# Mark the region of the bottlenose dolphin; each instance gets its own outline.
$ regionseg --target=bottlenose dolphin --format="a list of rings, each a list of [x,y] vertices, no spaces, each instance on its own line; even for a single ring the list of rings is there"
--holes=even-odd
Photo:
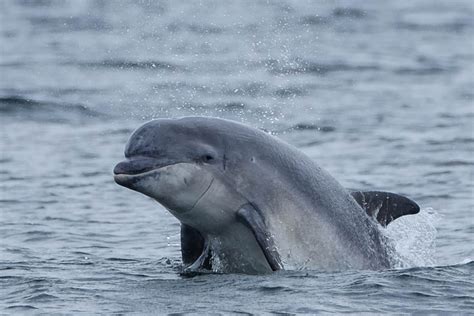
[[[186,271],[210,270],[216,272],[247,273],[263,273],[283,269],[343,270],[348,269],[381,269],[391,267],[390,246],[379,228],[400,216],[419,212],[418,204],[405,197],[387,192],[351,192],[344,188],[329,174],[296,148],[265,132],[233,121],[204,117],[189,117],[178,119],[157,119],[144,124],[132,134],[125,148],[125,160],[114,167],[114,178],[117,183],[151,197],[168,209],[181,223],[181,242],[182,258]]]

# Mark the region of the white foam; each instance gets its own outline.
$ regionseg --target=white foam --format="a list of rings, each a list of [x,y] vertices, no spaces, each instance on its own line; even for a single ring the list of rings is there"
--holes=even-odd
[[[436,264],[434,257],[436,246],[436,239],[437,233],[436,226],[440,218],[437,212],[431,208],[421,209],[418,214],[401,217],[389,224],[384,232],[392,243],[395,249],[393,257],[395,268],[405,268],[425,266],[432,266]]]

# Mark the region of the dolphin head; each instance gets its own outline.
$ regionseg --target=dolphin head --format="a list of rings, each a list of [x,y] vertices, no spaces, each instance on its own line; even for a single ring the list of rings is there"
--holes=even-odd
[[[228,185],[223,185],[224,179],[222,175],[226,170],[226,159],[224,138],[217,125],[220,121],[202,118],[184,118],[182,119],[159,119],[148,122],[136,130],[131,136],[125,148],[125,160],[117,164],[114,169],[114,178],[117,184],[142,193],[156,200],[165,207],[182,222],[197,226],[202,223],[202,230],[208,230],[217,229],[223,225],[226,220],[231,222],[232,214],[241,204],[245,204],[245,200]],[[218,205],[224,201],[227,205]],[[214,213],[219,210],[219,217]]]
[[[131,136],[125,148],[125,160],[117,164],[114,169],[114,179],[118,184],[140,192],[155,199],[167,208],[178,214],[190,211],[198,200],[210,186],[213,178],[211,170],[217,162],[220,154],[215,143],[215,138],[196,134],[196,129],[172,119],[159,119],[148,122],[136,130]]]

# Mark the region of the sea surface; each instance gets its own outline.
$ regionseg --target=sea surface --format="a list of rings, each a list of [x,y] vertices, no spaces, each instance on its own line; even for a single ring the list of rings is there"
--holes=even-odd
[[[140,314],[195,313],[235,314],[394,313],[474,314],[474,91],[474,2],[469,0],[353,1],[80,1],[0,1],[0,314]],[[409,196],[421,205],[421,213],[395,220],[384,232],[395,242],[401,261],[397,268],[383,271],[283,271],[261,276],[208,274],[190,277],[180,275],[179,222],[155,201],[113,183],[112,167],[123,158],[123,148],[131,132],[147,120],[159,117],[177,117],[190,115],[210,115],[235,120],[263,129],[298,147],[349,188],[391,191]]]

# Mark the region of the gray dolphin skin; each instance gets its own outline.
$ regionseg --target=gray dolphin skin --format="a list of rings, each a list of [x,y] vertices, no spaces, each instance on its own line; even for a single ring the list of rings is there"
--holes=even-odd
[[[284,269],[336,270],[356,269],[382,269],[391,267],[391,247],[381,231],[391,221],[403,215],[416,213],[420,210],[416,203],[405,197],[396,194],[376,191],[366,192],[351,192],[344,188],[329,174],[296,148],[263,131],[233,121],[207,117],[188,117],[177,119],[157,119],[144,124],[132,134],[125,148],[125,160],[114,167],[114,179],[118,184],[142,193],[156,200],[181,222],[181,250],[185,272],[214,271],[212,272],[258,274]]]

